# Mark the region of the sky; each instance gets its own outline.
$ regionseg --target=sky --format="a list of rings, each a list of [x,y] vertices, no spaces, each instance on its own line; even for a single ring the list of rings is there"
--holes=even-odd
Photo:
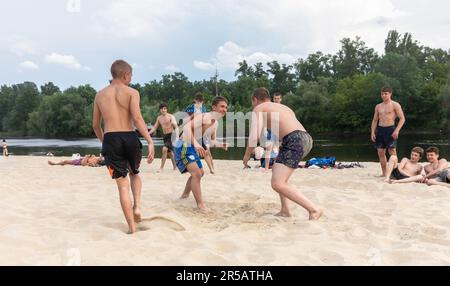
[[[117,59],[124,59],[133,66],[133,82],[142,84],[154,80],[159,80],[163,74],[183,72],[191,81],[213,78],[217,66],[220,79],[232,80],[238,63],[245,60],[251,64],[276,60],[281,63],[290,64],[317,51],[334,54],[339,50],[341,38],[359,36],[367,45],[382,55],[388,30],[396,29],[401,34],[408,32],[422,44],[434,48],[450,49],[450,0],[291,0],[89,0],[20,0],[14,1],[0,0],[1,9],[0,26],[0,85],[32,81],[39,85],[51,81],[62,88],[87,84],[99,89],[106,85],[111,77],[109,71],[111,63]]]

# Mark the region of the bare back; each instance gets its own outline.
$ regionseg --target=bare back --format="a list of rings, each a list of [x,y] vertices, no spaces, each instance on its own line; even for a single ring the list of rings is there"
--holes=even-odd
[[[290,108],[285,105],[277,103],[269,102],[264,102],[255,107],[254,112],[259,113],[263,120],[263,128],[267,128],[272,130],[272,132],[276,132],[278,128],[279,134],[275,134],[281,139],[288,134],[294,131],[298,130],[302,131],[306,131],[303,125],[299,122],[294,113]]]
[[[95,103],[99,109],[104,122],[104,133],[112,132],[129,131],[134,130],[130,108],[131,97],[132,97],[134,90],[131,88],[123,84],[111,84],[96,94]]]

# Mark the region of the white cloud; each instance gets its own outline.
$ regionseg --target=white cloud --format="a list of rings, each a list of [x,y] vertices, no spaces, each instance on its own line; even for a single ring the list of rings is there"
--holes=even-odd
[[[22,57],[28,55],[34,55],[36,54],[36,50],[35,46],[32,43],[22,40],[18,41],[17,41],[10,46],[10,51],[16,55],[20,57]]]
[[[105,3],[106,8],[95,13],[94,27],[94,31],[102,34],[106,34],[121,38],[157,37],[163,36],[171,30],[181,26],[187,18],[189,8],[189,4],[184,1],[170,0],[117,0],[111,3]]]
[[[70,55],[63,55],[54,52],[50,54],[45,56],[45,60],[47,63],[61,65],[66,67],[70,69],[81,70],[91,70],[91,68],[86,66],[82,66],[74,56]]]
[[[165,70],[173,73],[176,72],[180,71],[180,69],[174,65],[172,64],[170,65],[169,65],[164,68]]]
[[[246,60],[248,64],[253,65],[259,62],[266,64],[272,61],[277,61],[281,64],[293,64],[299,58],[298,56],[285,53],[272,53],[254,52],[249,48],[244,48],[233,42],[229,41],[224,44],[225,45],[219,47],[215,57],[208,62],[202,61],[194,61],[194,66],[201,70],[214,70],[216,66],[221,70],[234,70],[239,67],[238,63]]]
[[[194,67],[196,67],[198,69],[207,71],[210,70],[214,70],[216,66],[208,62],[199,61],[195,60],[197,61],[194,61]]]
[[[39,70],[39,66],[35,63],[31,61],[26,61],[19,63],[18,67],[22,72],[23,70],[34,71]]]

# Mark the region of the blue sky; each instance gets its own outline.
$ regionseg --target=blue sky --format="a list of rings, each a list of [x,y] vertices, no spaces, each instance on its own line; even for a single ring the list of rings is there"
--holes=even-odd
[[[450,49],[450,2],[446,0],[411,1],[401,0],[314,0],[281,0],[277,1],[259,0],[238,1],[234,0],[117,0],[113,1],[101,0],[19,0],[15,1],[2,1],[0,24],[0,84],[11,84],[26,81],[33,81],[39,84],[51,81],[63,88],[87,83],[98,89],[110,80],[109,67],[113,60],[122,58],[134,66],[134,82],[144,83],[155,79],[159,80],[163,74],[181,71],[192,80],[208,79],[214,75],[215,66],[219,68],[220,77],[226,80],[233,80],[237,63],[244,59],[251,63],[277,60],[283,63],[292,64],[299,58],[319,50],[326,53],[335,53],[339,48],[339,40],[345,37],[361,36],[368,46],[382,53],[387,32],[395,28],[401,33],[409,32],[424,45],[446,49]]]

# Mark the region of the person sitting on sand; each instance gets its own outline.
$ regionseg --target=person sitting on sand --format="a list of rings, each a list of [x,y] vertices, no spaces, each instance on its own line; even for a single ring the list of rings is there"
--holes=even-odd
[[[424,156],[424,150],[419,147],[414,147],[411,151],[410,158],[403,158],[399,164],[397,155],[392,155],[388,161],[386,174],[385,181],[389,183],[393,180],[401,180],[420,175],[423,171],[423,167],[419,163],[420,159]]]
[[[53,166],[56,165],[63,166],[68,165],[79,166],[83,166],[98,167],[104,165],[104,161],[103,157],[96,157],[98,156],[88,154],[85,157],[71,160],[65,160],[58,162],[48,161],[48,164]]]
[[[260,146],[259,146],[255,148],[254,153],[255,160],[259,160],[260,164],[256,166],[257,168],[262,167],[260,168],[264,168],[264,171],[267,171],[272,168],[276,158],[278,155],[278,148],[276,147],[264,150],[264,148]],[[266,162],[270,162],[267,165]]]
[[[439,156],[439,149],[436,147],[431,147],[427,149],[427,158],[431,163],[425,167],[425,170],[428,170],[428,174],[425,177],[426,183],[429,185],[438,185],[443,186],[450,187],[450,170],[449,165],[446,159],[442,159],[438,160]]]
[[[404,183],[415,182],[426,183],[430,185],[445,182],[447,176],[444,176],[448,169],[448,163],[446,159],[439,159],[439,149],[436,147],[430,147],[426,149],[426,156],[429,164],[424,167],[425,173],[420,175],[414,176],[400,180],[392,181],[393,184],[398,183]]]
[[[251,96],[253,111],[249,138],[245,154],[243,160],[244,167],[248,167],[248,162],[254,149],[257,145],[258,141],[261,137],[261,133],[265,128],[273,131],[277,137],[282,139],[278,155],[272,170],[271,187],[279,194],[281,203],[281,209],[277,216],[291,217],[291,212],[288,204],[290,200],[305,208],[309,213],[309,220],[317,220],[323,215],[323,209],[314,204],[294,187],[290,186],[288,182],[293,173],[298,167],[300,160],[306,156],[311,150],[313,143],[312,137],[308,133],[303,126],[297,119],[294,112],[288,107],[284,105],[271,102],[269,91],[265,88],[256,88]]]

